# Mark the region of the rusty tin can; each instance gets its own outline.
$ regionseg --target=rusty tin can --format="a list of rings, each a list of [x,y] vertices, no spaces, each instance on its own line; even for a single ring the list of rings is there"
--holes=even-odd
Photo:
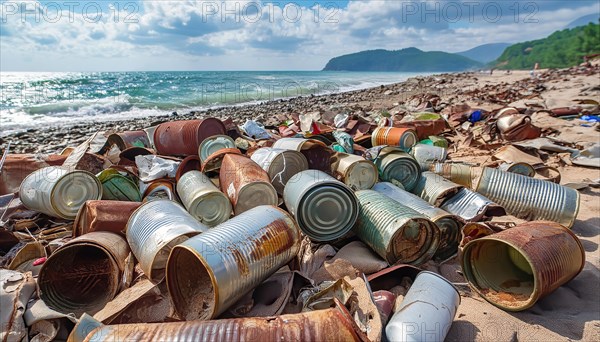
[[[374,163],[360,156],[343,153],[337,153],[332,164],[332,170],[333,174],[340,178],[342,182],[343,182],[353,190],[364,190],[371,189],[378,179],[378,170]]]
[[[327,173],[331,172],[331,159],[334,152],[324,143],[315,139],[291,138],[283,138],[278,140],[273,144],[273,148],[292,150],[301,152],[307,160],[309,169],[316,169]]]
[[[94,175],[86,171],[76,170],[70,170],[65,168],[54,166],[50,166],[35,171],[26,177],[22,182],[19,189],[19,196],[26,208],[41,212],[50,216],[63,218],[72,220],[76,218],[77,213],[87,200],[98,200],[102,198],[102,184]]]
[[[412,191],[419,180],[421,173],[420,165],[418,163],[410,154],[393,147],[385,147],[380,152],[374,162],[378,169],[379,173],[379,178],[383,181],[388,182],[392,182],[396,181],[400,182],[407,191]]]
[[[275,148],[265,147],[257,150],[252,154],[251,159],[267,172],[272,184],[279,195],[283,195],[284,188],[287,183],[295,174],[308,169],[308,162],[303,154],[294,150],[279,149]]]
[[[166,272],[168,289],[173,301],[176,311],[182,319],[189,320],[199,319],[204,320],[212,319],[218,316],[243,296],[291,260],[298,253],[300,245],[300,231],[292,217],[287,212],[272,206],[260,206],[249,210],[204,233],[194,237],[174,247],[169,257]]]
[[[133,147],[142,147],[149,148],[151,147],[150,142],[147,135],[145,131],[142,130],[138,131],[128,131],[110,134],[107,139],[107,143],[111,145],[115,145],[122,151],[128,148]]]
[[[175,178],[178,183],[179,181],[184,174],[190,171],[201,171],[201,166],[202,164],[199,157],[197,156],[188,156],[182,160],[177,169]]]
[[[431,259],[435,253],[440,243],[440,231],[436,225],[423,215],[412,209],[395,201],[388,197],[372,190],[363,190],[355,192],[360,204],[360,213],[353,231],[359,238],[390,264],[401,263],[419,265]]]
[[[127,240],[143,271],[150,280],[157,283],[164,279],[167,260],[169,253],[174,246],[192,237],[210,229],[196,220],[180,205],[170,200],[156,200],[142,204],[128,219],[126,232]]]
[[[227,196],[232,203],[235,216],[252,208],[262,205],[272,205],[277,206],[278,202],[277,192],[271,183],[267,172],[251,159],[245,156],[236,154],[228,154],[223,157],[219,174],[219,181],[221,189]]]
[[[419,197],[400,188],[390,183],[376,183],[373,190],[383,194],[399,203],[404,205],[424,215],[437,225],[440,231],[440,243],[438,248],[433,257],[437,259],[445,260],[457,253],[462,223],[453,215],[440,208],[433,206]]]
[[[85,312],[92,314],[103,308],[108,302],[114,298],[120,289],[121,280],[125,267],[125,261],[130,251],[126,240],[118,234],[107,232],[91,232],[70,241],[55,251],[46,261],[43,265],[39,275],[38,282],[40,298],[52,309],[64,313],[74,313],[77,317]]]
[[[453,196],[461,190],[463,186],[450,181],[435,173],[428,171],[422,173],[418,183],[412,192],[433,205],[438,207],[447,199]]]
[[[559,185],[548,181],[532,178],[514,173],[507,172],[485,167],[477,187],[478,192],[503,206],[509,214],[525,220],[545,220],[557,222],[569,228],[574,224],[579,208],[580,196],[577,190]]]
[[[570,230],[555,222],[538,221],[524,223],[498,233],[482,237],[466,244],[463,251],[462,267],[464,275],[473,290],[495,306],[508,311],[521,311],[531,307],[541,298],[549,294],[578,275],[585,265],[585,252],[580,241]]]
[[[232,208],[229,198],[218,189],[208,177],[199,171],[190,171],[182,176],[177,185],[177,192],[182,202],[190,214],[202,223],[210,227],[215,226],[227,220],[231,216]]]
[[[154,132],[153,141],[158,153],[162,155],[197,155],[200,144],[207,138],[216,135],[223,135],[227,132],[224,125],[219,119],[213,118],[207,118],[200,120],[191,120],[167,122],[158,125]]]
[[[319,170],[305,170],[290,179],[284,190],[284,199],[287,209],[296,219],[303,233],[315,241],[331,241],[341,237],[350,231],[358,216],[358,203],[353,191],[343,183]]]
[[[119,234],[125,236],[127,222],[130,216],[142,203],[136,202],[132,202],[101,200],[92,200],[86,202],[79,211],[73,225],[73,237],[79,236],[96,231],[107,231]]]
[[[409,128],[383,127],[377,127],[373,132],[371,136],[372,146],[388,145],[393,146],[398,146],[403,150],[407,152],[414,146],[418,143],[418,138],[416,133],[413,129]]]

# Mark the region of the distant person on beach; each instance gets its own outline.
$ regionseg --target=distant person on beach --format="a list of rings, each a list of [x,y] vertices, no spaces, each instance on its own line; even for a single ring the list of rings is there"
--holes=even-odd
[[[539,63],[535,63],[533,70],[531,70],[530,74],[532,78],[535,78],[536,77],[536,73],[539,67]]]

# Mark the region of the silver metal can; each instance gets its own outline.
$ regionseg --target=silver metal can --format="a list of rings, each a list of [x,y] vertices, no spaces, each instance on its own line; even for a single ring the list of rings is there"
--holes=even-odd
[[[270,179],[278,194],[282,196],[286,184],[295,174],[308,169],[308,162],[305,156],[298,151],[292,150],[265,147],[257,150],[252,154],[251,159],[259,165],[264,170],[268,173]]]
[[[208,177],[199,171],[189,171],[183,175],[177,183],[177,192],[182,202],[190,214],[203,224],[212,227],[226,221],[231,216],[232,210],[231,203],[228,197],[219,190]]]

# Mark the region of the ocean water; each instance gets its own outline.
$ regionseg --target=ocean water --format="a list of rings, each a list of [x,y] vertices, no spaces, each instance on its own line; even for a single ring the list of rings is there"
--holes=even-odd
[[[0,72],[0,136],[33,128],[74,124],[93,121],[106,121],[162,115],[174,112],[185,113],[194,110],[261,102],[284,98],[341,92],[366,88],[403,81],[410,77],[424,74],[410,73],[336,72],[307,71],[279,72],[112,72],[82,73]]]

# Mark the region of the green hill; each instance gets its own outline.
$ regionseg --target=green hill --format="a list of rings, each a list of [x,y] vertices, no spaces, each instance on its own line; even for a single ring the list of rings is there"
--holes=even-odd
[[[543,39],[519,43],[508,47],[495,63],[498,68],[505,69],[531,69],[537,63],[543,68],[563,68],[573,66],[583,62],[583,56],[600,53],[600,25],[591,23],[584,26],[558,31]]]
[[[459,71],[481,67],[481,63],[472,60],[466,57],[449,53],[438,51],[425,52],[415,48],[407,48],[402,50],[392,51],[382,49],[365,51],[337,57],[330,60],[323,70],[326,71],[392,71],[425,72]]]

